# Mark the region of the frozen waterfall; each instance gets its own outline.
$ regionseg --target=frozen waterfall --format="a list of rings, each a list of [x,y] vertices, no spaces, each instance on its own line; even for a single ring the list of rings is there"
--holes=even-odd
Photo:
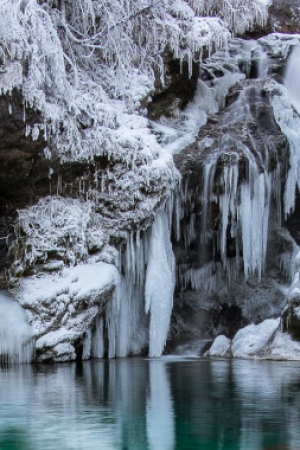
[[[300,115],[300,81],[299,77],[300,65],[300,43],[294,47],[294,48],[289,59],[285,76],[285,85],[289,93],[292,100],[293,105]]]
[[[21,363],[30,362],[32,358],[32,339],[33,335],[32,330],[28,322],[25,312],[19,304],[13,298],[3,291],[0,291],[0,361],[3,363]]]

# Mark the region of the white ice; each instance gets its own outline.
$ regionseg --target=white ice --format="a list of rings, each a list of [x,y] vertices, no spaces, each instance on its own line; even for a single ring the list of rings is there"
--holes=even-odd
[[[175,262],[170,239],[170,232],[168,222],[168,218],[165,212],[161,211],[156,215],[154,223],[151,230],[151,235],[149,245],[149,250],[147,270],[146,275],[145,292],[146,312],[150,314],[149,345],[149,356],[159,356],[162,354],[165,344],[169,327],[173,303],[173,296],[175,281]]]

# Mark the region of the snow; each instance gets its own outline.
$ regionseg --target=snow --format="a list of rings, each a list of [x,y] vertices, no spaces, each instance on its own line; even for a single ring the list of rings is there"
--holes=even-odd
[[[16,234],[26,236],[26,244],[21,254],[15,260],[11,269],[14,274],[22,273],[27,268],[33,266],[37,263],[46,264],[48,261],[50,265],[45,264],[44,269],[53,270],[53,264],[59,264],[59,260],[63,260],[65,264],[75,264],[86,260],[91,249],[101,250],[105,243],[107,243],[108,237],[103,229],[101,216],[95,213],[95,207],[93,202],[89,201],[84,202],[76,199],[64,198],[57,196],[48,196],[39,200],[37,204],[31,207],[19,211],[19,217]],[[56,262],[49,259],[56,255]],[[14,244],[19,245],[18,240]]]
[[[206,355],[210,356],[214,356],[218,357],[227,356],[230,354],[231,343],[230,339],[223,335],[219,335],[214,341],[211,347],[207,353]]]
[[[22,305],[33,306],[41,302],[45,304],[50,304],[63,294],[73,298],[75,302],[80,302],[84,299],[89,301],[91,304],[96,303],[103,292],[109,289],[118,282],[118,273],[116,269],[113,265],[107,264],[101,262],[93,264],[82,264],[72,268],[65,268],[61,274],[53,276],[46,275],[42,275],[35,277],[26,278],[21,281],[21,289],[18,298]]]
[[[274,58],[281,58],[286,59],[288,56],[292,48],[297,45],[300,41],[300,35],[298,34],[271,33],[267,36],[263,37],[258,40],[262,45],[266,47],[269,55]]]
[[[278,319],[268,319],[257,325],[251,324],[239,330],[236,334],[233,340],[231,349],[233,357],[238,358],[247,359],[253,357],[259,357],[261,352],[265,350],[267,345],[273,337],[279,326],[280,320]]]

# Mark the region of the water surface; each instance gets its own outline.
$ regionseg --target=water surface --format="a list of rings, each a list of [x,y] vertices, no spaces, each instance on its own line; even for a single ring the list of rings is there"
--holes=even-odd
[[[277,362],[204,360],[159,358],[161,359],[125,359],[87,362],[76,364],[14,366],[0,371],[0,450],[108,450],[112,449],[129,450],[223,450],[300,449],[300,364],[296,362]]]

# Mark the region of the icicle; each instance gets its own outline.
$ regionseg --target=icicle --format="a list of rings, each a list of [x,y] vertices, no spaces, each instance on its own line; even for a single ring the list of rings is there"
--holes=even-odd
[[[270,194],[270,183],[269,176],[263,173],[258,174],[258,169],[254,164],[250,163],[249,170],[249,183],[244,183],[241,188],[241,202],[238,211],[238,217],[241,229],[243,250],[244,274],[246,279],[251,275],[257,275],[260,280],[265,268],[267,246]]]
[[[153,225],[151,231],[145,289],[145,307],[146,313],[150,313],[149,346],[149,356],[160,356],[163,351],[167,336],[172,309],[175,274],[175,261],[169,236],[170,232],[166,213],[162,211],[157,214]]]
[[[238,169],[238,164],[233,165],[224,167],[223,178],[223,184],[224,193],[219,198],[219,203],[222,217],[221,234],[221,239],[220,243],[221,249],[221,258],[225,266],[226,265],[227,257],[227,230],[229,225],[229,221],[230,217],[232,218],[231,225],[232,229],[233,218],[235,217],[237,193]],[[231,237],[235,237],[234,235]]]
[[[103,358],[104,354],[104,347],[103,330],[104,326],[102,317],[97,317],[96,322],[96,328],[92,343],[91,356],[94,358]]]
[[[209,226],[208,222],[211,202],[211,196],[213,188],[213,183],[215,174],[216,166],[216,159],[212,159],[205,163],[203,168],[204,172],[203,177],[203,182],[204,188],[203,186],[202,203],[202,215],[201,224],[200,243],[207,243],[208,233],[208,226]]]

